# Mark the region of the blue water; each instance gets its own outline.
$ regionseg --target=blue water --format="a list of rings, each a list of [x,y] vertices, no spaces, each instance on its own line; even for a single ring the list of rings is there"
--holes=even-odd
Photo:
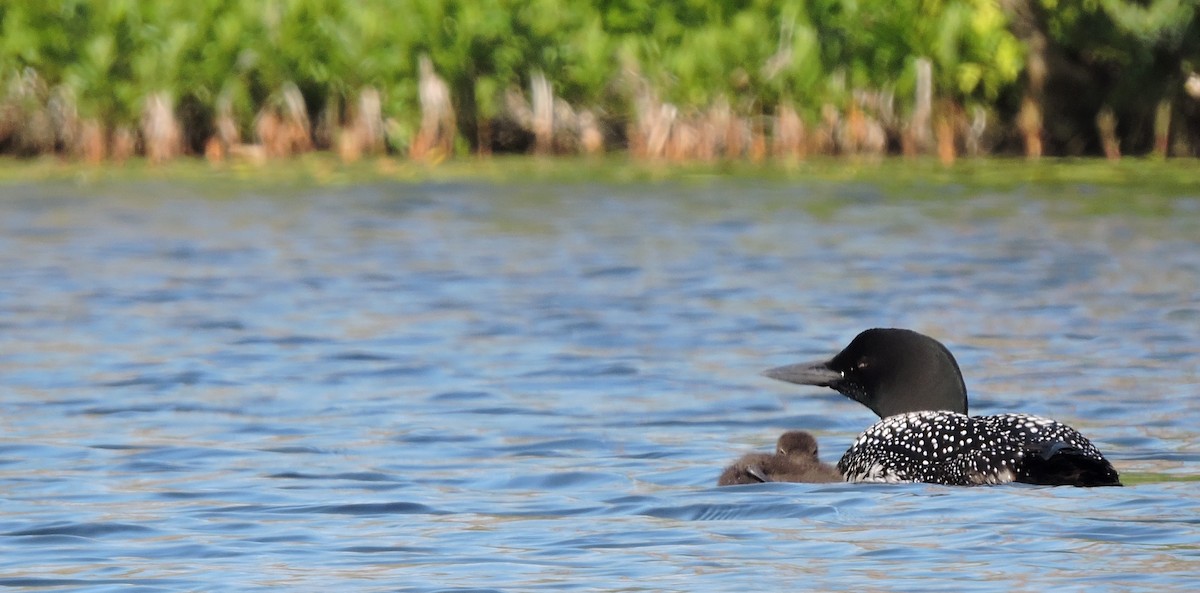
[[[1087,207],[1094,188],[1021,188],[997,193],[931,185],[928,197],[896,195],[871,184],[716,180],[654,183],[380,184],[305,190],[158,182],[10,185],[0,192],[0,585],[28,591],[752,591],[1188,591],[1200,583],[1200,193],[1164,198],[1158,215]],[[810,429],[831,463],[874,418],[869,411],[831,391],[772,382],[758,373],[771,366],[832,354],[862,328],[907,326],[941,338],[965,370],[974,413],[1026,411],[1067,421],[1092,439],[1112,460],[1130,486],[1108,489],[782,484],[714,488],[721,467],[745,452],[767,449],[784,429]]]

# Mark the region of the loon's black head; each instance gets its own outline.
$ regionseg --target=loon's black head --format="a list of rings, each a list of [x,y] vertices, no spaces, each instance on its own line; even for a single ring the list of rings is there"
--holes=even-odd
[[[967,414],[967,398],[965,384],[956,361],[947,348],[932,338],[910,330],[877,328],[863,331],[844,349],[829,361],[795,364],[771,369],[765,372],[768,377],[792,383],[829,387],[866,406],[882,418],[908,412],[931,410],[944,410]]]

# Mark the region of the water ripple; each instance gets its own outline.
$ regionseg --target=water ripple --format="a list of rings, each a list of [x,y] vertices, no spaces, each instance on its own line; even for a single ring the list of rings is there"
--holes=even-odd
[[[1186,196],[1168,217],[1087,208],[1106,188],[1024,187],[1001,193],[933,183],[909,200],[867,183],[796,183],[698,178],[685,183],[573,184],[396,183],[286,192],[274,188],[214,190],[165,182],[15,185],[0,188],[0,478],[6,502],[0,521],[0,587],[103,591],[260,590],[467,591],[595,590],[725,592],[767,589],[906,591],[1191,591],[1200,567],[1200,408],[1194,405],[1199,376],[1200,209]],[[746,452],[768,450],[781,431],[799,427],[818,435],[823,460],[832,462],[873,418],[869,411],[831,391],[775,384],[758,374],[769,366],[827,355],[864,326],[910,326],[941,337],[958,354],[977,413],[1020,410],[1056,417],[1079,427],[1115,461],[1128,486],[1101,490],[1023,486],[956,488],[926,485],[771,484],[715,488],[720,468]]]

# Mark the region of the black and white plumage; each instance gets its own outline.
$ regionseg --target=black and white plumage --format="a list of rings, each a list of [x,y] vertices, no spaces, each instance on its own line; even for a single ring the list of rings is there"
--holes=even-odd
[[[842,476],[834,467],[819,461],[817,441],[810,433],[803,431],[787,431],[778,438],[775,454],[754,453],[745,455],[723,471],[718,480],[718,486],[772,482],[795,482],[818,483],[839,482],[843,481]]]
[[[848,481],[887,482],[923,482],[956,485],[995,484],[1017,482],[1036,484],[1090,486],[1120,485],[1118,473],[1091,442],[1072,427],[1053,420],[1026,414],[1003,414],[991,416],[968,416],[966,390],[959,367],[948,349],[934,339],[906,329],[870,329],[861,333],[841,352],[829,361],[781,367],[767,371],[767,376],[788,382],[830,387],[873,410],[882,418],[859,436],[838,463],[838,468]]]
[[[838,469],[853,481],[882,482],[925,482],[952,485],[973,485],[1018,482],[1045,484],[1103,485],[1116,481],[1117,474],[1094,446],[1074,429],[1057,421],[1026,414],[1009,414],[973,417],[949,411],[923,411],[893,415],[879,421],[859,436],[839,462]]]

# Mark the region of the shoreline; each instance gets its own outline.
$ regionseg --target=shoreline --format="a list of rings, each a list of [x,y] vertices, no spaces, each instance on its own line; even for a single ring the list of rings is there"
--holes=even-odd
[[[460,157],[431,163],[387,156],[368,157],[347,164],[330,152],[314,152],[262,162],[234,161],[211,163],[201,158],[182,158],[156,164],[140,157],[123,162],[94,164],[53,156],[28,158],[0,157],[0,187],[29,183],[66,181],[87,184],[132,181],[219,182],[287,187],[316,187],[384,183],[470,182],[512,184],[535,183],[571,183],[626,184],[666,182],[744,181],[767,184],[863,182],[901,193],[927,186],[953,186],[1011,192],[1025,185],[1058,186],[1076,191],[1133,190],[1131,198],[1154,189],[1151,193],[1200,198],[1200,159],[1180,158],[1127,157],[1114,162],[1100,157],[1068,157],[1031,160],[1020,157],[977,157],[944,164],[935,157],[815,157],[801,160],[791,159],[688,161],[645,160],[624,152],[590,157],[570,156],[504,155]]]

